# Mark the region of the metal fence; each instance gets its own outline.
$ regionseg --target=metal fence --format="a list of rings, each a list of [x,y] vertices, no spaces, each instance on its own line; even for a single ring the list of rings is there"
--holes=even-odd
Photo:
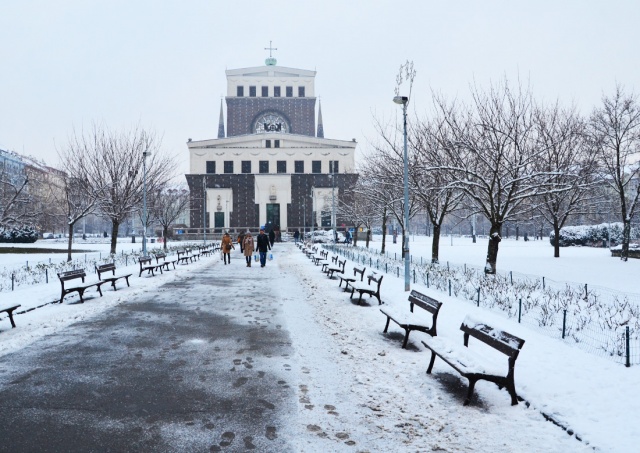
[[[413,282],[423,284],[487,309],[498,312],[540,331],[551,337],[569,342],[590,353],[609,358],[628,367],[632,364],[640,364],[640,294],[620,292],[606,287],[553,280],[543,277],[508,271],[499,272],[495,275],[485,275],[483,267],[465,264],[443,263],[435,264],[420,257],[411,256],[411,274]],[[354,261],[383,272],[400,277],[404,271],[403,259],[397,254],[378,254],[365,248],[325,245],[325,247]]]

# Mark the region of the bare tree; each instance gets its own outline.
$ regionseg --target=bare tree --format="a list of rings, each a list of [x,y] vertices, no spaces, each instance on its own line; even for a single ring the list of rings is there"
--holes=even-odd
[[[552,225],[556,240],[554,246],[554,257],[560,257],[560,230],[571,216],[588,212],[594,201],[594,186],[598,181],[597,155],[593,150],[587,137],[584,122],[574,109],[561,109],[557,103],[549,108],[539,107],[535,109],[534,124],[540,153],[536,163],[538,170],[548,174],[549,190],[541,195],[539,200],[534,200],[535,210],[547,222]]]
[[[637,96],[633,93],[627,93],[622,86],[617,85],[614,93],[611,97],[603,96],[602,105],[592,113],[590,123],[591,131],[606,177],[606,182],[617,196],[623,225],[623,234],[621,256],[621,260],[627,261],[628,257],[631,228],[631,223],[636,213],[640,196],[640,107]]]
[[[74,227],[78,221],[94,211],[97,201],[97,197],[100,190],[92,187],[86,179],[79,178],[75,176],[66,175],[63,180],[63,200],[57,200],[57,203],[65,207],[65,216],[67,224],[68,236],[68,250],[67,261],[72,261],[72,248],[74,233]],[[73,168],[68,169],[73,171]]]
[[[111,131],[100,125],[94,125],[90,132],[80,134],[74,133],[64,157],[65,161],[77,168],[78,174],[82,174],[91,188],[98,191],[97,205],[101,214],[112,222],[111,243],[111,254],[116,252],[118,231],[121,223],[142,205],[144,186],[149,194],[155,192],[161,185],[170,180],[174,166],[171,159],[159,153],[160,141],[154,134],[137,126],[128,131]]]
[[[33,198],[29,192],[30,179],[23,169],[12,169],[7,165],[3,165],[0,171],[0,224],[13,226],[31,223],[36,219],[37,211],[29,208],[32,207]]]
[[[169,231],[170,226],[186,211],[188,211],[190,199],[190,192],[183,186],[172,186],[164,189],[156,193],[153,199],[151,214],[152,218],[162,227],[164,242],[164,250],[167,251],[167,243],[170,236]]]
[[[464,198],[464,192],[456,187],[449,184],[449,172],[447,171],[449,155],[444,148],[453,142],[454,131],[449,126],[453,123],[448,121],[441,115],[436,115],[432,121],[416,122],[411,132],[411,143],[414,150],[414,160],[412,164],[410,173],[413,190],[420,203],[426,212],[427,216],[433,227],[432,252],[431,263],[439,263],[439,244],[442,225],[447,215],[457,210],[460,206]],[[443,99],[435,99],[440,111],[444,111],[447,117],[455,115],[455,105],[447,106]]]
[[[485,269],[486,274],[495,274],[503,223],[521,214],[529,201],[549,190],[548,174],[536,170],[535,164],[541,153],[537,146],[533,116],[532,94],[518,86],[514,91],[506,81],[500,86],[493,86],[486,92],[473,88],[471,109],[459,117],[449,117],[450,126],[455,132],[455,138],[444,148],[449,155],[450,187],[462,189],[470,201],[490,222],[490,234]]]

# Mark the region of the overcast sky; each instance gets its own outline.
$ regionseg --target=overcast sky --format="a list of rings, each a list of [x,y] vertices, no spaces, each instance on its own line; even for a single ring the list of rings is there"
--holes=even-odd
[[[372,116],[391,118],[401,110],[392,101],[398,67],[407,60],[413,60],[417,71],[410,113],[428,110],[431,89],[452,97],[467,98],[471,82],[484,87],[505,77],[526,80],[537,98],[575,104],[586,113],[618,84],[640,93],[640,66],[637,48],[640,42],[640,2],[632,0],[516,1],[461,0],[456,2],[417,0],[393,1],[298,0],[242,1],[186,0],[178,1],[94,0],[3,0],[0,5],[0,147],[44,159],[49,165],[57,165],[57,149],[64,146],[71,131],[99,122],[115,130],[138,124],[163,136],[163,150],[179,157],[181,173],[188,172],[187,139],[202,140],[216,137],[220,100],[226,89],[225,70],[263,65],[272,39],[279,66],[316,70],[316,95],[321,97],[325,137],[358,141],[361,152],[374,137]]]

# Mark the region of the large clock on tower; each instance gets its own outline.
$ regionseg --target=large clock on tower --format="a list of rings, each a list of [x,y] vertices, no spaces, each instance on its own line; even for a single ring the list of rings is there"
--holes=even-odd
[[[254,129],[256,133],[273,132],[278,132],[287,133],[287,124],[285,120],[281,116],[276,113],[265,113],[267,114],[260,115],[256,121]]]

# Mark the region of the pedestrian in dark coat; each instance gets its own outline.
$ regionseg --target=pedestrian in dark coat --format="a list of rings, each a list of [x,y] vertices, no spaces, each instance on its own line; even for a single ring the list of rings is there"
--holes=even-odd
[[[295,231],[293,236],[294,238],[295,243],[297,244],[300,238],[300,233],[296,228],[296,231]]]
[[[272,228],[269,232],[268,237],[271,248],[272,247],[275,241],[275,237],[276,237],[274,229]]]
[[[259,251],[260,255],[261,268],[265,267],[266,263],[266,259],[267,251],[272,249],[271,248],[270,242],[268,237],[265,233],[264,228],[261,228],[259,233],[257,237],[256,245],[256,249]]]

